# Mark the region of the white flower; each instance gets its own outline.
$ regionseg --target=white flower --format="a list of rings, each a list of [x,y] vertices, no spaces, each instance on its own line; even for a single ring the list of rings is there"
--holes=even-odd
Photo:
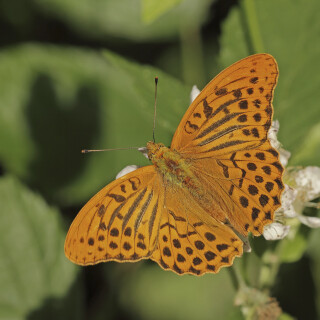
[[[278,214],[278,216],[282,214],[287,218],[293,218],[296,216],[296,212],[294,207],[293,204],[297,196],[298,192],[298,191],[289,186],[285,184],[285,188],[282,194],[281,199],[281,206],[276,212],[276,217]]]
[[[277,138],[277,136],[279,129],[280,125],[278,120],[274,120],[273,122],[272,120],[272,125],[268,132],[268,137],[273,148],[278,149],[279,149],[281,145]]]
[[[295,187],[293,188],[285,184],[285,189],[281,198],[282,205],[275,213],[275,222],[265,227],[263,234],[267,240],[278,240],[283,238],[288,234],[290,226],[283,225],[284,220],[297,219],[302,223],[311,228],[320,228],[320,217],[313,217],[305,216],[302,214],[305,207],[320,207],[319,203],[309,202],[319,197],[320,197],[320,167],[311,167],[300,169],[292,169],[287,171],[287,180]]]
[[[291,155],[291,153],[281,147],[281,143],[279,142],[277,138],[277,134],[279,130],[280,125],[278,120],[274,120],[276,121],[272,121],[272,124],[270,130],[269,128],[268,137],[270,142],[273,148],[277,149],[279,151],[280,157],[280,162],[284,167],[286,166]]]
[[[199,95],[200,91],[197,87],[198,86],[194,85],[191,90],[190,97],[190,103],[191,103],[195,100],[198,95]]]
[[[282,313],[282,311],[276,299],[269,296],[266,290],[260,290],[246,286],[247,285],[241,285],[236,295],[235,301],[235,305],[240,307],[245,319],[279,319]]]
[[[301,223],[306,225],[311,228],[320,228],[320,218],[314,217],[303,216],[302,213],[305,207],[315,207],[320,208],[320,204],[318,203],[310,202],[320,196],[320,168],[313,166],[309,166],[299,170],[292,170],[289,174],[289,179],[293,179],[295,184],[295,188],[297,192],[293,205],[296,215],[295,217],[299,219]]]
[[[287,236],[290,230],[290,225],[284,225],[284,218],[295,218],[296,214],[293,204],[297,194],[297,191],[285,184],[285,188],[282,194],[281,199],[281,207],[276,210],[275,215],[275,222],[272,223],[264,227],[263,235],[266,240],[280,240]]]
[[[303,201],[307,202],[315,199],[319,197],[320,197],[320,168],[315,166],[309,166],[305,168],[300,170],[298,170],[295,174],[295,181],[298,189],[302,190],[301,191],[299,195],[299,196]]]
[[[316,217],[312,217],[300,215],[299,214],[298,218],[300,221],[302,223],[311,228],[319,228],[320,226],[320,218]]]
[[[281,224],[282,223],[275,222],[264,227],[263,235],[266,240],[278,240],[282,239],[287,236],[290,230],[290,226]]]
[[[278,150],[280,155],[280,159],[279,159],[281,164],[285,167],[288,163],[289,157],[290,159],[291,154],[290,152],[282,148],[281,148]]]
[[[304,208],[308,206],[319,207],[319,204],[309,202],[320,196],[320,167],[307,167],[303,169],[286,170],[286,177],[292,187],[285,184],[285,189],[281,197],[281,206],[275,213],[275,222],[265,227],[263,234],[267,240],[278,240],[284,238],[289,232],[290,226],[284,225],[285,219],[297,219],[302,223],[312,228],[320,227],[320,218],[316,217],[308,217],[302,215]],[[287,164],[290,156],[290,152],[282,148],[280,143],[277,138],[277,134],[279,130],[279,121],[274,120],[268,133],[268,137],[272,146],[277,149],[280,155],[280,161],[284,168]]]
[[[139,166],[135,165],[131,165],[127,166],[120,171],[116,176],[116,180],[117,179],[135,170],[139,168]]]
[[[264,227],[263,235],[266,240],[278,240],[282,239],[287,236],[290,230],[290,226],[284,225],[283,217],[295,216],[295,212],[293,206],[293,201],[295,200],[296,194],[295,190],[291,188],[287,185],[285,185],[285,189],[282,194],[281,199],[281,206],[275,213],[275,222],[272,223]],[[285,167],[291,154],[286,150],[281,147],[281,143],[278,141],[277,136],[279,129],[280,125],[278,120],[273,121],[268,133],[268,137],[271,145],[274,148],[279,152],[281,164]]]

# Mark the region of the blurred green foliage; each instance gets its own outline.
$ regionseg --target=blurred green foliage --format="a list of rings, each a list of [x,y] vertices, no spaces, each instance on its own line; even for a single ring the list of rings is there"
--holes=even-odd
[[[95,192],[112,180],[123,167],[130,164],[146,165],[148,161],[135,151],[120,151],[82,155],[79,151],[84,148],[110,148],[145,145],[152,136],[154,92],[154,77],[159,76],[156,139],[169,145],[175,129],[188,106],[191,87],[195,83],[201,88],[217,73],[240,58],[262,51],[270,53],[278,60],[280,75],[274,98],[275,116],[280,122],[279,139],[292,154],[290,165],[320,165],[320,61],[320,18],[320,2],[316,0],[272,0],[266,1],[200,0],[157,1],[149,0],[99,0],[49,0],[9,1],[1,0],[0,5],[0,204],[0,319],[223,319],[243,319],[240,309],[233,304],[236,291],[227,270],[223,269],[219,274],[200,277],[180,276],[162,270],[156,264],[146,261],[133,264],[110,263],[84,268],[75,266],[64,257],[63,248],[65,234],[71,221],[81,207]],[[294,239],[285,239],[278,245],[261,239],[251,239],[254,251],[235,261],[235,266],[245,270],[252,286],[268,282],[261,271],[270,262],[260,260],[263,254],[274,246],[282,264],[276,282],[271,284],[271,291],[287,314],[282,318],[315,319],[320,318],[320,231],[301,228]]]

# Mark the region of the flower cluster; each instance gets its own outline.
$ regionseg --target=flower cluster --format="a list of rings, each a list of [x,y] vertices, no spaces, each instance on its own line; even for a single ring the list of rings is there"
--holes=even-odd
[[[304,168],[286,168],[284,176],[285,184],[285,189],[282,195],[281,200],[282,205],[275,213],[275,222],[265,227],[263,235],[268,240],[277,240],[282,239],[289,234],[290,228],[290,222],[294,219],[298,220],[309,227],[314,228],[320,227],[320,218],[316,217],[310,217],[303,215],[304,208],[309,207],[320,207],[318,203],[310,202],[320,197],[320,168],[315,166],[309,166]],[[269,131],[268,136],[272,146],[277,149],[280,155],[280,161],[283,166],[286,167],[290,156],[290,152],[282,148],[280,143],[277,139],[277,135],[279,128],[279,122],[273,120],[272,127]]]

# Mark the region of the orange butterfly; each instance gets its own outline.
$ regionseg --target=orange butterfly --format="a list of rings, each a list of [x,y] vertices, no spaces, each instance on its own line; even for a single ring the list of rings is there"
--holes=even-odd
[[[282,178],[283,169],[279,161],[279,153],[271,146],[267,136],[273,115],[272,98],[278,75],[277,63],[270,54],[256,54],[239,61],[223,71],[208,84],[193,102],[185,114],[176,131],[170,148],[153,142],[147,142],[148,157],[154,164],[136,170],[112,182],[95,195],[81,210],[71,225],[65,241],[65,254],[73,262],[80,265],[89,265],[105,261],[131,262],[149,258],[155,261],[164,269],[169,269],[179,274],[189,273],[199,275],[209,272],[217,273],[221,267],[232,265],[235,256],[241,256],[243,252],[243,244],[238,235],[247,236],[250,231],[255,237],[262,234],[264,226],[270,224],[274,218],[274,212],[280,205],[280,197],[284,188]]]

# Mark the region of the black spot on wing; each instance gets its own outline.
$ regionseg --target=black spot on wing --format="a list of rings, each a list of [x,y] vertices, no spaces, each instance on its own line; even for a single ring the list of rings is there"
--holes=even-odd
[[[216,89],[215,93],[218,97],[219,96],[223,95],[227,93],[227,88],[221,88],[217,90]]]

